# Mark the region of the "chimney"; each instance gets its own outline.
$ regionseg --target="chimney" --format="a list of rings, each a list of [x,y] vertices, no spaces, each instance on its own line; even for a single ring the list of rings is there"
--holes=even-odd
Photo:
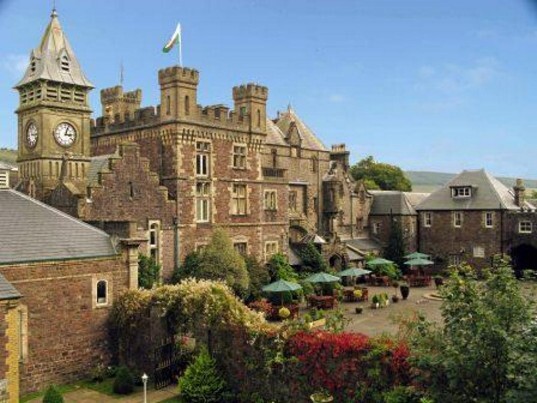
[[[523,207],[525,200],[525,190],[526,190],[522,179],[516,179],[516,183],[514,187],[513,186],[515,203],[518,207]]]

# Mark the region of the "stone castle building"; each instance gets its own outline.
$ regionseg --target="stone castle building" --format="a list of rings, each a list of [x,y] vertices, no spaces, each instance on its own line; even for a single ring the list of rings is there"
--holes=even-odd
[[[188,253],[207,244],[215,226],[225,227],[238,251],[254,255],[262,261],[279,251],[289,253],[289,243],[299,242],[306,234],[319,234],[328,241],[322,247],[324,255],[336,266],[350,259],[342,239],[351,239],[367,235],[369,210],[372,199],[362,184],[353,182],[349,174],[349,153],[342,144],[328,149],[290,107],[274,119],[267,117],[268,88],[258,84],[240,85],[232,88],[233,107],[222,104],[202,106],[197,103],[198,70],[176,66],[159,70],[160,102],[156,107],[142,107],[142,90],[126,91],[120,86],[101,90],[102,116],[92,120],[87,97],[93,86],[83,72],[54,12],[39,46],[31,52],[29,66],[23,78],[15,87],[20,93],[18,158],[20,170],[19,189],[32,196],[119,237],[133,237],[143,240],[141,250],[163,264],[165,279]]]

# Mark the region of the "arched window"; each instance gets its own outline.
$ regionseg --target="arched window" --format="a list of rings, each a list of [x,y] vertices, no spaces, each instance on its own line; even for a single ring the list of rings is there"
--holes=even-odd
[[[257,113],[257,127],[260,127],[261,125],[261,112],[258,108]]]
[[[108,285],[106,280],[100,280],[97,282],[96,289],[96,304],[99,305],[106,305],[108,301]]]
[[[132,182],[133,181],[129,181],[128,186],[129,184],[129,196],[131,199],[134,198],[134,186]]]
[[[160,226],[158,222],[150,222],[149,229],[149,255],[156,263],[160,264],[160,255],[159,251],[160,245],[160,234],[159,232]]]
[[[185,111],[185,115],[189,115],[190,106],[189,103],[189,97],[187,94],[185,97],[184,103]]]
[[[171,114],[171,99],[169,95],[168,95],[166,99],[166,114],[169,115]]]

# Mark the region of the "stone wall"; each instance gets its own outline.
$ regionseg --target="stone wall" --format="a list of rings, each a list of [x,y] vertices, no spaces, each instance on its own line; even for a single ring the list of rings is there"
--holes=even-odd
[[[60,384],[80,379],[101,363],[107,366],[110,356],[107,320],[113,298],[128,287],[128,276],[127,265],[121,256],[110,258],[76,260],[0,266],[0,271],[19,291],[23,296],[20,301],[21,307],[27,308],[27,323],[22,327],[27,329],[27,349],[20,368],[21,374],[21,394],[43,388],[51,383]],[[96,281],[103,279],[108,282],[108,305],[101,307],[96,307],[95,291]]]
[[[370,237],[378,241],[382,246],[386,246],[388,244],[391,231],[391,215],[369,215]],[[404,215],[393,215],[393,218],[400,221],[403,233],[403,238],[405,242],[405,248],[407,252],[413,252],[417,250],[417,234],[418,216]],[[381,225],[378,228],[378,233],[374,233],[373,229],[376,223]]]

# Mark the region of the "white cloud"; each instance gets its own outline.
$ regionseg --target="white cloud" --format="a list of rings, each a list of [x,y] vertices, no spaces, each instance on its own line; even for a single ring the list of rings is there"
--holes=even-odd
[[[1,63],[1,67],[7,71],[11,74],[16,78],[21,78],[24,73],[25,72],[29,62],[28,55],[22,54],[8,54],[2,59],[4,59]]]

